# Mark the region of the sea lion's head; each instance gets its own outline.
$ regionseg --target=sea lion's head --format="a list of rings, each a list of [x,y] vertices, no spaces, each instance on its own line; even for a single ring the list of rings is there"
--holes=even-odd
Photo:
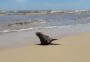
[[[42,36],[43,34],[40,32],[36,32],[37,37],[38,36]]]

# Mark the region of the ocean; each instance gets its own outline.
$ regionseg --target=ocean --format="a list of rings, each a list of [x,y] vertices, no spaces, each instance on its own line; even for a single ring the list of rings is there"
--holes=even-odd
[[[43,33],[48,35],[54,38],[60,38],[71,35],[76,34],[83,32],[90,32],[90,14],[88,13],[89,14],[85,13],[81,13],[77,14],[53,14],[37,15],[32,15],[28,16],[24,15],[26,16],[22,15],[12,15],[0,16],[0,47],[9,47],[16,46],[14,47],[27,44],[32,43],[34,44],[39,43],[39,39],[35,36],[35,32],[43,32]]]

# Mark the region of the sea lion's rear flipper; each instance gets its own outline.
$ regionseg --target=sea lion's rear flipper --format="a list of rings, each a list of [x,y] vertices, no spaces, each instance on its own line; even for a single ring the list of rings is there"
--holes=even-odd
[[[51,39],[49,43],[51,43],[52,45],[52,41],[59,40],[57,39]]]
[[[59,39],[51,39],[51,41],[57,40]]]

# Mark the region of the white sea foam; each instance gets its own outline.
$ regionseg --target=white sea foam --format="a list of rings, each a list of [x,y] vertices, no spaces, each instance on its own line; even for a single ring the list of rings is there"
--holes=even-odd
[[[11,32],[9,30],[6,30],[2,31],[6,33],[7,32]]]
[[[80,26],[79,27],[83,25],[85,25],[86,27],[86,25],[90,26],[90,23],[86,23],[88,24],[80,24],[74,25],[70,25],[58,26],[50,26],[40,27],[28,28],[23,29],[25,28],[21,29],[16,30],[18,29],[11,30],[7,29],[7,30],[0,31],[0,33],[7,33],[14,32],[18,32],[30,30],[35,30],[42,29],[46,29],[59,28],[59,29],[66,28],[72,28],[76,26]]]

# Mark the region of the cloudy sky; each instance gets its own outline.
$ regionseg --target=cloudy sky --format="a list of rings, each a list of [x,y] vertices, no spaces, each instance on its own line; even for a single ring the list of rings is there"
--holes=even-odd
[[[63,10],[76,9],[90,9],[90,0],[0,0],[0,9],[13,10],[28,10],[26,9],[33,10]]]

